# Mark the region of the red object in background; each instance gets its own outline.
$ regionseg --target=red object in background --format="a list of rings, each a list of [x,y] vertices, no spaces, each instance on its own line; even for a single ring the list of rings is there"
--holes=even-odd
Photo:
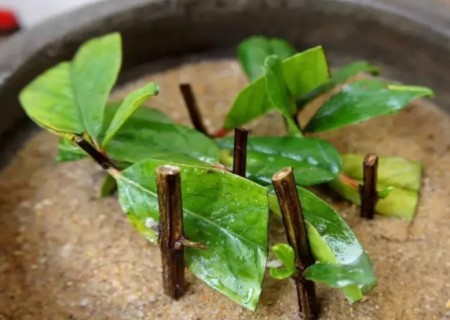
[[[16,31],[20,29],[20,26],[16,17],[14,13],[9,10],[0,8],[0,33],[4,34]]]

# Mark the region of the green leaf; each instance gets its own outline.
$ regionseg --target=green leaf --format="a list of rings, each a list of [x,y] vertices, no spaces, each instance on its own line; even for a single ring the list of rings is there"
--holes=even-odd
[[[185,249],[186,264],[191,271],[210,286],[247,308],[254,310],[259,299],[267,258],[268,224],[268,205],[266,189],[238,176],[217,169],[179,165],[181,169],[182,193],[185,235],[192,241],[198,242],[207,246],[207,250]],[[155,180],[155,170],[168,161],[146,160],[129,167],[121,174],[116,174],[119,190],[119,200],[124,211],[128,213],[132,222],[149,239],[155,239],[153,230],[144,228],[149,220],[158,221],[159,216]]]
[[[286,167],[293,167],[296,180],[299,185],[308,186],[330,181],[336,178],[341,170],[341,163],[340,156],[336,149],[328,142],[317,138],[285,137],[251,137],[248,139],[247,154],[247,164],[248,178],[262,184],[271,184],[271,179],[274,173],[279,170]],[[229,150],[229,153],[221,153],[221,163],[227,166],[232,166],[232,157],[231,153],[234,145],[232,137],[216,140],[221,149]]]
[[[143,107],[136,110],[127,120],[128,126],[133,127],[136,122],[142,123],[142,121],[147,123],[150,125],[155,122],[159,122],[169,124],[173,121],[166,115],[159,110]],[[74,144],[66,139],[61,139],[58,148],[57,160],[61,162],[78,160],[82,158],[86,157],[86,154]],[[105,126],[104,132],[108,128],[114,116],[121,105],[121,103],[110,103],[105,109],[105,116],[104,123],[105,121]]]
[[[308,92],[328,80],[329,75],[327,62],[322,47],[315,47],[284,60],[282,64],[283,70],[284,81],[288,89],[288,96],[295,98]],[[225,120],[225,129],[232,129],[240,126],[268,112],[274,107],[268,99],[266,90],[265,77],[261,77],[248,86],[240,92],[234,102],[232,107]]]
[[[253,81],[262,76],[262,66],[266,58],[270,55],[276,55],[283,60],[295,54],[297,50],[288,41],[276,38],[269,38],[262,36],[253,36],[241,42],[238,47],[238,57],[244,71],[250,80]]]
[[[105,148],[106,153],[114,160],[124,162],[132,163],[146,159],[157,159],[173,161],[187,164],[218,163],[218,159],[219,151],[214,141],[196,130],[180,125],[157,122],[152,122],[136,118],[133,118],[124,124]]]
[[[102,197],[107,197],[114,193],[115,192],[117,188],[117,184],[115,179],[111,176],[110,175],[106,175],[99,191],[99,197],[104,198]]]
[[[413,220],[416,211],[420,192],[422,173],[422,166],[420,162],[408,160],[398,157],[379,157],[378,170],[377,189],[378,193],[383,195],[383,190],[389,190],[388,194],[377,202],[376,211],[381,214],[390,217],[396,217],[408,220]],[[331,187],[346,199],[360,206],[360,198],[357,186],[362,183],[363,173],[362,166],[364,155],[348,154],[350,155],[342,155],[343,166],[342,175],[330,183]]]
[[[271,248],[275,256],[280,260],[283,265],[283,268],[270,268],[269,272],[270,272],[271,277],[280,280],[286,279],[294,275],[297,271],[295,264],[295,254],[293,248],[287,244],[276,244]]]
[[[322,283],[334,288],[345,288],[356,285],[363,286],[372,286],[376,283],[376,279],[373,273],[367,272],[362,267],[365,263],[370,265],[370,261],[366,259],[364,262],[359,261],[353,265],[344,265],[328,263],[318,263],[308,268],[307,269],[304,274],[307,279]],[[363,258],[367,258],[366,254]]]
[[[73,134],[80,134],[84,132],[85,128],[81,119],[79,109],[75,102],[74,94],[72,90],[72,85],[70,79],[70,63],[63,62],[48,70],[39,76],[21,91],[19,98],[23,108],[29,117],[39,125],[52,132],[64,136],[69,137]]]
[[[112,34],[89,41],[80,48],[76,55],[73,63],[65,62],[59,64],[40,75],[21,91],[19,99],[25,111],[30,118],[39,125],[56,134],[69,139],[75,134],[80,135],[87,132],[94,140],[101,131],[103,121],[104,105],[119,72],[121,51],[119,34]]]
[[[378,182],[384,185],[400,188],[413,191],[419,191],[421,186],[422,164],[417,161],[413,161],[399,157],[379,157],[378,172]],[[361,154],[347,154],[341,155],[343,166],[342,171],[354,179],[361,180],[363,179],[363,163],[365,156]]]
[[[354,282],[342,287],[342,289],[348,300],[352,303],[362,299],[363,295],[376,285],[376,281],[370,260],[363,248],[350,228],[335,210],[324,201],[309,191],[298,186],[299,196],[302,206],[307,228],[309,243],[316,262],[342,266],[345,266],[340,273],[330,274],[321,274],[320,269],[316,269],[316,265],[310,266],[307,270],[312,269],[309,274],[308,279],[313,281],[322,282],[335,288],[337,283],[344,284],[352,276],[346,274],[345,270],[351,271],[351,273],[359,273],[363,281],[359,282],[354,278]],[[280,210],[275,194],[269,194],[269,200],[270,208],[276,214],[280,215]],[[371,279],[370,283],[367,279]]]
[[[324,103],[306,126],[305,131],[310,132],[324,131],[338,128],[353,124],[359,123],[378,116],[391,114],[397,112],[405,107],[413,100],[421,97],[432,96],[433,92],[428,88],[412,86],[398,86],[389,84],[388,82],[376,79],[370,79],[356,82],[344,86],[342,90]]]
[[[293,116],[296,111],[295,105],[288,99],[287,90],[283,78],[283,72],[281,60],[276,56],[273,55],[266,58],[264,65],[264,71],[266,82],[266,91],[270,102],[284,117],[287,123],[290,133],[302,136],[301,132],[294,120]]]
[[[376,66],[372,65],[365,61],[359,61],[345,66],[338,70],[333,74],[331,79],[327,82],[320,86],[316,88],[302,97],[297,101],[297,108],[301,108],[309,102],[322,94],[331,90],[335,88],[335,87],[344,83],[351,77],[363,72],[366,72],[375,75],[379,74],[379,70]]]
[[[113,33],[108,35],[90,40],[84,44],[77,52],[71,65],[71,83],[74,96],[81,118],[85,130],[92,139],[96,140],[102,129],[105,106],[111,90],[117,79],[120,69],[122,57],[121,48],[121,36],[117,33]]]
[[[57,149],[58,147],[58,152],[56,156],[56,161],[61,162],[67,162],[80,160],[87,157],[87,154],[79,148],[76,144],[69,140],[65,138],[61,137],[58,144]]]
[[[159,86],[155,83],[150,83],[145,86],[132,92],[127,96],[118,109],[113,118],[105,134],[102,144],[104,148],[112,138],[129,117],[139,108],[146,99],[159,93]]]

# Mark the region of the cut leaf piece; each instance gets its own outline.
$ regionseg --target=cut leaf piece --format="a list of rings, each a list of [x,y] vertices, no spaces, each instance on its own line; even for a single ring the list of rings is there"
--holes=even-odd
[[[252,137],[248,139],[247,152],[247,177],[252,180],[266,185],[271,184],[271,178],[276,171],[286,167],[293,167],[296,181],[299,185],[308,186],[330,181],[336,178],[341,170],[341,163],[340,156],[336,149],[327,141],[315,138],[287,137]],[[234,144],[232,138],[226,138],[217,140],[218,145],[223,149],[229,150],[229,152],[221,154],[221,163],[227,166],[232,166],[232,157],[231,153]]]
[[[386,185],[413,191],[419,191],[421,186],[422,170],[422,165],[419,161],[414,161],[399,157],[381,157],[379,161],[378,170],[378,182]],[[341,155],[342,163],[342,172],[355,179],[359,180],[363,180],[363,167],[364,155],[360,154],[347,154]]]
[[[258,302],[267,259],[268,223],[268,212],[267,189],[240,177],[217,169],[181,165],[175,164],[181,168],[182,194],[185,233],[189,240],[207,245],[207,250],[185,249],[185,255],[187,266],[193,273],[212,287],[247,308],[254,310]],[[129,167],[122,173],[115,173],[119,189],[119,200],[124,211],[128,213],[134,225],[138,225],[138,230],[143,230],[149,218],[158,221],[159,217],[155,180],[155,169],[168,161],[146,160]],[[148,239],[152,232],[149,228],[144,234]],[[235,198],[239,193],[239,199]]]
[[[338,128],[353,124],[359,123],[378,116],[391,114],[397,112],[405,107],[414,99],[433,96],[433,92],[429,89],[424,87],[410,86],[398,86],[390,84],[388,82],[376,79],[369,79],[352,83],[344,86],[342,90],[324,103],[306,126],[305,131],[310,132],[324,131]]]
[[[76,55],[73,63],[65,62],[59,64],[40,75],[20,92],[20,101],[28,116],[39,125],[56,134],[69,139],[76,135],[89,134],[94,140],[100,132],[102,127],[105,102],[116,79],[119,71],[121,60],[120,34],[111,34],[88,42],[80,48]]]
[[[345,285],[342,289],[348,300],[352,303],[362,299],[363,295],[376,285],[376,281],[370,260],[363,248],[350,228],[335,210],[324,201],[312,193],[298,186],[298,190],[306,223],[310,246],[316,262],[342,266],[339,273],[331,274],[322,274],[320,270],[315,270],[315,264],[306,270],[313,269],[309,275],[308,279],[326,284],[332,286],[337,283],[343,284],[351,277],[354,284]],[[271,193],[269,196],[269,202],[271,210],[277,215],[281,215],[279,207],[275,195]],[[352,277],[352,274],[345,274],[346,269],[352,273],[358,273],[362,281],[358,282],[358,278]],[[367,279],[371,279],[370,283]]]
[[[276,55],[283,60],[288,58],[296,53],[296,49],[286,40],[275,38],[269,38],[262,36],[253,36],[240,43],[238,47],[238,57],[241,65],[244,71],[250,80],[253,81],[262,76],[262,67],[266,58],[270,55]]]
[[[150,83],[145,86],[130,93],[125,99],[117,110],[108,128],[105,133],[102,145],[105,147],[114,135],[126,121],[142,104],[146,99],[159,93],[159,86],[155,83]]]
[[[286,279],[294,275],[297,271],[295,264],[295,254],[293,248],[287,244],[276,244],[271,248],[275,256],[279,259],[282,264],[282,268],[270,268],[269,272],[270,272],[271,277],[280,280]]]
[[[357,61],[359,62],[352,63],[341,68],[334,73],[333,74],[331,79],[322,85],[316,88],[299,99],[297,101],[297,108],[301,109],[304,106],[309,102],[322,94],[327,92],[333,89],[337,86],[343,84],[351,77],[363,72],[366,72],[375,75],[379,74],[379,68],[371,64],[366,61]]]
[[[422,163],[397,157],[379,157],[377,187],[378,193],[383,194],[383,190],[389,190],[388,194],[377,202],[375,209],[380,214],[391,217],[396,217],[408,220],[413,220],[416,211],[419,197],[422,175]],[[360,198],[357,186],[362,183],[362,164],[364,155],[348,154],[350,155],[342,155],[343,165],[342,175],[329,184],[332,188],[346,199],[360,206]]]
[[[264,65],[264,71],[266,82],[266,90],[269,101],[284,117],[288,126],[288,130],[291,135],[297,135],[302,136],[300,129],[295,122],[293,117],[296,111],[295,105],[289,99],[287,95],[287,89],[284,83],[283,76],[283,71],[281,61],[277,56],[270,56],[266,58]]]
[[[327,81],[329,77],[328,65],[322,47],[316,47],[297,54],[283,61],[282,65],[283,69],[284,82],[288,89],[288,96],[295,98],[308,92]],[[268,112],[274,107],[269,101],[265,87],[265,78],[261,77],[241,91],[234,102],[232,107],[225,120],[225,129],[229,130],[240,126]]]

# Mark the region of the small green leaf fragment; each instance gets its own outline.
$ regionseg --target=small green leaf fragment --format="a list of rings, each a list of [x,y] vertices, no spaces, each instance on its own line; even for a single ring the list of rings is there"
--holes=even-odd
[[[159,86],[155,83],[150,83],[145,86],[130,93],[125,99],[117,110],[105,134],[102,144],[104,148],[120,128],[126,121],[142,104],[146,99],[159,93]]]
[[[99,191],[99,197],[104,198],[102,197],[107,197],[113,194],[117,189],[117,185],[116,181],[112,176],[108,175],[106,175],[102,183],[101,187]]]
[[[281,280],[286,279],[294,275],[297,271],[295,264],[295,254],[293,248],[287,244],[276,244],[271,248],[275,256],[280,260],[283,265],[283,268],[270,268],[269,272],[272,277],[276,279]]]
[[[432,91],[423,87],[407,86],[393,86],[385,81],[376,79],[367,79],[345,85],[341,91],[324,103],[306,126],[305,131],[310,132],[317,132],[340,128],[348,125],[355,124],[368,120],[375,117],[396,113],[405,107],[412,101],[418,98],[432,96]]]

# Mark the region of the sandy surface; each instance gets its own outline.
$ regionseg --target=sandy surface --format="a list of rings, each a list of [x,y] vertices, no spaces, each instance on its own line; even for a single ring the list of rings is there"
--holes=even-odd
[[[266,280],[261,303],[256,313],[249,312],[212,290],[188,273],[189,291],[179,302],[172,302],[162,294],[158,248],[149,244],[132,229],[114,197],[103,199],[95,198],[103,173],[89,159],[76,163],[58,164],[54,162],[57,138],[47,133],[39,133],[29,141],[15,159],[0,174],[0,320],[19,319],[197,319],[296,319],[296,299],[293,284],[289,281]],[[425,162],[425,174],[419,210],[413,223],[379,217],[372,221],[363,221],[357,215],[357,208],[335,198],[333,202],[354,230],[372,258],[379,282],[378,287],[368,295],[367,300],[352,306],[338,290],[317,286],[322,319],[450,319],[450,311],[445,307],[450,297],[449,267],[450,193],[450,118],[428,102],[418,102],[396,116],[379,118],[361,125],[323,135],[333,141],[341,151],[366,153],[370,151],[383,155],[396,155]],[[223,59],[212,62],[193,63],[188,60],[178,68],[154,74],[118,92],[114,98],[123,97],[123,92],[151,80],[160,83],[161,95],[149,103],[171,114],[176,121],[189,124],[177,87],[178,82],[189,81],[193,84],[209,128],[217,130],[235,95],[247,83],[235,61]],[[282,132],[279,116],[270,116],[254,125],[254,134],[278,134]],[[272,238],[281,237],[280,227],[272,227]]]

